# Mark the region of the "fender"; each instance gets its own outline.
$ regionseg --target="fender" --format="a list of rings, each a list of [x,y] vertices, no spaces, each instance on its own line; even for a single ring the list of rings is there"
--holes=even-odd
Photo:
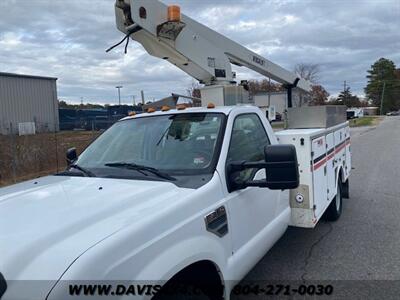
[[[220,274],[222,281],[226,266],[226,253],[224,253],[224,248],[212,237],[211,237],[205,236],[199,236],[184,240],[164,250],[156,257],[152,258],[151,262],[137,275],[138,280],[150,278],[148,279],[158,278],[156,285],[157,284],[162,285],[180,271],[192,264],[199,261],[206,260],[213,262]]]
[[[71,268],[63,274],[63,278],[57,282],[53,290],[49,294],[47,299],[59,299],[65,296],[65,291],[68,291],[68,284],[74,283],[81,273],[90,266],[90,270],[96,272],[100,279],[93,279],[94,284],[104,281],[119,282],[128,284],[126,280],[131,284],[147,284],[163,286],[166,282],[179,272],[193,263],[206,260],[211,262],[216,266],[223,284],[224,275],[226,268],[226,259],[227,255],[224,249],[217,241],[217,237],[207,236],[206,234],[193,237],[183,240],[178,243],[170,243],[166,246],[167,241],[163,239],[133,256],[137,259],[143,261],[143,267],[138,270],[138,265],[132,264],[133,260],[122,260],[105,270],[98,262],[96,265],[89,261],[79,264],[72,264]],[[137,295],[134,299],[150,299],[154,295]],[[115,274],[116,269],[121,279],[114,276],[110,277],[111,272]],[[87,273],[82,278],[88,278]],[[124,271],[119,267],[125,266]],[[83,259],[85,255],[81,255],[80,259]],[[91,249],[95,250],[96,246]],[[110,264],[106,261],[106,265]],[[98,270],[95,269],[100,266]],[[145,261],[142,260],[146,257]],[[163,251],[158,250],[163,249]]]

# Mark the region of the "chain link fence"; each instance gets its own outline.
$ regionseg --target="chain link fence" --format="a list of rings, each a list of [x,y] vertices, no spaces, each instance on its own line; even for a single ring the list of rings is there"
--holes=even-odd
[[[116,121],[100,121],[92,120],[84,123],[77,128],[76,123],[60,123],[58,127],[50,124],[43,124],[35,123],[35,128],[41,130],[45,127],[45,132],[40,131],[34,134],[26,135],[19,135],[18,124],[10,123],[9,134],[5,135],[0,135],[0,187],[35,178],[59,172],[65,169],[66,165],[65,154],[68,148],[76,147],[79,154],[92,142]],[[60,131],[52,130],[47,130],[50,128],[60,128]]]

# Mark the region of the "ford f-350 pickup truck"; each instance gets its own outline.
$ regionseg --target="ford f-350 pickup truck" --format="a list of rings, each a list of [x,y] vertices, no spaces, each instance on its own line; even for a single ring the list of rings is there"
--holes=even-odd
[[[168,109],[168,107],[122,119],[106,131],[78,157],[75,150],[68,150],[67,157],[70,163],[65,172],[0,189],[0,299],[79,299],[71,294],[71,286],[106,283],[117,286],[120,282],[152,287],[144,292],[134,285],[134,296],[140,299],[162,299],[174,293],[172,299],[229,299],[231,290],[264,255],[284,233],[289,225],[313,228],[322,216],[333,221],[339,218],[342,210],[342,197],[348,197],[348,178],[351,170],[349,130],[347,122],[324,128],[290,129],[275,133],[260,109],[253,106],[209,107]],[[183,282],[198,292],[181,295],[179,291],[167,288]],[[111,290],[107,295],[116,299],[131,299],[133,296]],[[105,298],[96,292],[89,298]]]

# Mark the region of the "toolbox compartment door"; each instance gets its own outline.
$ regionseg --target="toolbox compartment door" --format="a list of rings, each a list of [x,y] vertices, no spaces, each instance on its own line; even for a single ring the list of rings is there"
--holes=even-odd
[[[346,128],[342,128],[334,132],[335,146],[335,169],[338,170],[341,166],[345,171],[346,163],[346,151]]]
[[[326,158],[327,178],[327,182],[328,196],[327,200],[332,200],[335,196],[336,192],[336,188],[335,163],[334,165],[335,158],[335,154],[334,133],[332,132],[326,136],[327,154]]]
[[[318,220],[325,210],[328,204],[329,204],[327,192],[327,179],[326,156],[326,136],[320,136],[312,140],[312,164],[311,168],[313,175],[313,196],[315,208],[315,215]]]

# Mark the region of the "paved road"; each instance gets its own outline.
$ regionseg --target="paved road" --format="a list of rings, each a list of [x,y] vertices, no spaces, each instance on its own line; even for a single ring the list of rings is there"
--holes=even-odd
[[[250,272],[242,283],[255,281],[288,280],[300,280],[291,284],[301,284],[303,280],[321,283],[332,283],[335,293],[328,299],[366,299],[400,299],[400,117],[387,117],[376,127],[352,129],[352,140],[353,168],[350,180],[350,199],[344,199],[342,217],[335,223],[321,222],[313,229],[290,228],[280,240]],[[239,298],[232,294],[233,299]],[[259,296],[254,299],[264,298]]]

